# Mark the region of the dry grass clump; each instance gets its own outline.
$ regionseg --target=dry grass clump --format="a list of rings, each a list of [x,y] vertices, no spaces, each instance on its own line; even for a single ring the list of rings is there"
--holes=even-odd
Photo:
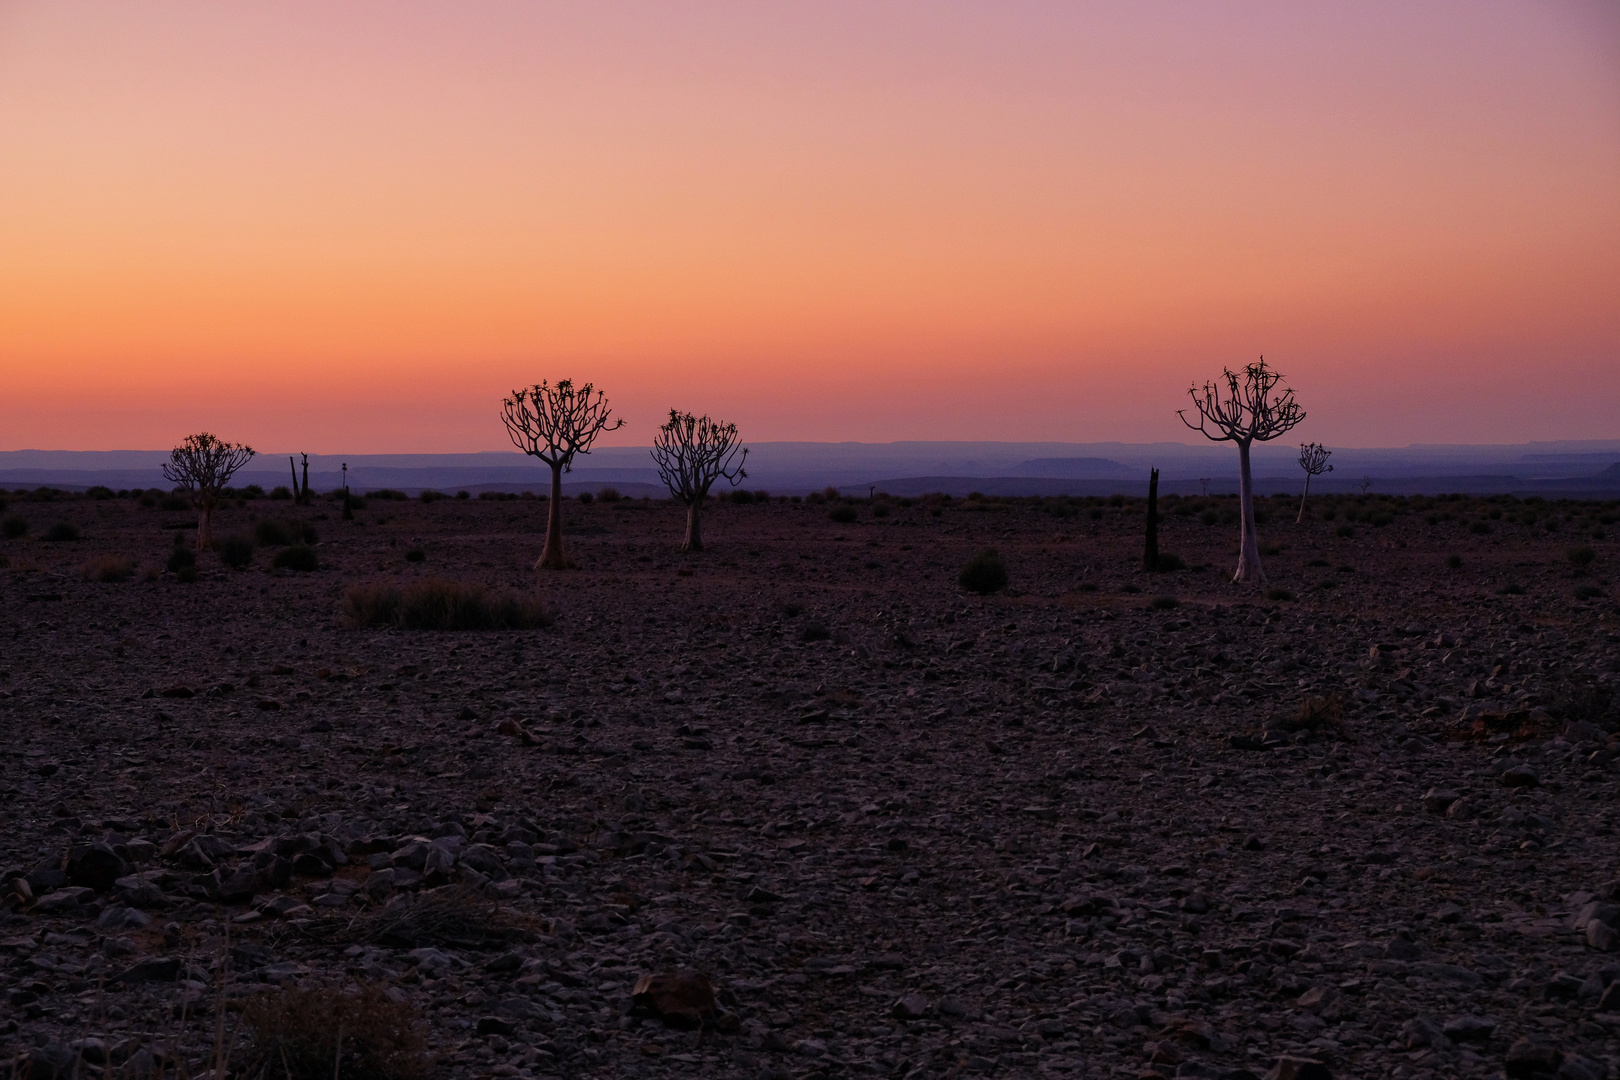
[[[1307,697],[1293,714],[1282,718],[1279,727],[1288,732],[1305,730],[1317,733],[1327,730],[1338,732],[1344,730],[1343,699],[1337,695]]]
[[[91,558],[81,565],[79,573],[82,581],[112,583],[128,581],[134,574],[136,562],[130,557],[115,555],[99,555]]]
[[[983,595],[987,595],[1006,588],[1008,581],[1006,566],[998,551],[992,548],[985,548],[965,565],[959,576],[959,583],[963,589]]]
[[[251,1035],[251,1059],[247,1067],[236,1075],[254,1080],[326,1080],[337,1075],[349,1080],[415,1080],[430,1073],[418,1012],[407,1003],[390,1001],[381,989],[370,985],[353,994],[330,988],[278,990],[248,999],[242,1007],[243,1020]]]
[[[345,597],[345,618],[351,626],[394,626],[411,630],[463,631],[472,630],[519,630],[546,627],[553,623],[553,615],[536,599],[513,592],[491,593],[484,585],[431,578],[402,588],[391,583],[379,582],[351,587]]]

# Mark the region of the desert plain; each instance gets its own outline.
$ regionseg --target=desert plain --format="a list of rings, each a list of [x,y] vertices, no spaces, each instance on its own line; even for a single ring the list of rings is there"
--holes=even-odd
[[[1143,571],[1144,500],[871,500],[710,505],[703,552],[681,553],[683,509],[663,500],[567,502],[568,572],[536,573],[547,504],[537,499],[368,500],[345,521],[338,502],[241,501],[218,511],[217,534],[250,536],[265,519],[315,532],[316,570],[276,569],[264,544],[241,570],[199,551],[194,574],[165,570],[176,533],[189,540],[196,516],[154,499],[7,496],[28,530],[0,544],[0,1044],[15,1076],[281,1076],[250,1020],[301,990],[365,993],[414,1025],[425,1075],[456,1077],[1393,1077],[1612,1076],[1620,1065],[1620,905],[1615,504],[1378,497],[1314,498],[1297,525],[1294,500],[1262,500],[1266,586],[1236,585],[1235,499],[1161,500],[1160,546],[1182,569]],[[459,632],[348,625],[344,599],[353,586],[435,578],[538,597],[554,618],[540,629]],[[664,1013],[636,989],[643,976],[681,973],[715,997]],[[960,568],[986,546],[1005,560],[1008,588],[981,596],[959,586]],[[82,580],[101,557],[133,559],[127,581]],[[44,539],[61,522],[79,538]]]

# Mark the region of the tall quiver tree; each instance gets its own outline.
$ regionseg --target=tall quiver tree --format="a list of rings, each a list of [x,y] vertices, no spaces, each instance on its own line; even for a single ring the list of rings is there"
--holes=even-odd
[[[561,475],[570,470],[575,454],[587,453],[598,435],[623,427],[623,419],[612,419],[603,393],[596,391],[590,382],[576,389],[571,380],[561,380],[553,385],[546,382],[516,391],[503,401],[503,421],[515,446],[548,465],[552,474],[546,542],[535,568],[561,570],[568,566],[563,550],[561,506]]]
[[[1246,365],[1240,373],[1224,368],[1222,379],[1188,389],[1199,420],[1189,420],[1186,410],[1177,410],[1185,425],[1214,441],[1232,441],[1237,445],[1240,457],[1240,495],[1241,526],[1239,563],[1233,581],[1264,583],[1254,515],[1250,448],[1254,442],[1270,441],[1288,432],[1306,417],[1295,401],[1293,389],[1279,388],[1283,377],[1267,366],[1262,356],[1257,363]]]
[[[161,466],[164,477],[187,492],[194,507],[199,511],[197,548],[206,549],[212,545],[211,518],[232,476],[255,455],[255,451],[246,445],[225,442],[205,432],[188,436],[183,443],[172,450],[170,461]]]
[[[1311,477],[1333,471],[1333,466],[1327,461],[1332,452],[1318,443],[1301,444],[1298,461],[1306,476],[1300,507],[1295,524],[1301,523]]]
[[[686,536],[681,550],[698,551],[703,549],[701,534],[701,508],[713,483],[723,477],[734,487],[747,475],[742,466],[749,451],[740,445],[736,424],[719,423],[706,416],[698,417],[672,409],[668,421],[660,427],[651,451],[661,478],[675,498],[688,507]]]

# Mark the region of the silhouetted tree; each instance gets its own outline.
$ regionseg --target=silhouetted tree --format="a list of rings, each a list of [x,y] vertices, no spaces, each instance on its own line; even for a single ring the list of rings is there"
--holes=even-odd
[[[208,433],[199,433],[187,437],[182,444],[171,451],[171,460],[162,466],[163,477],[187,492],[193,505],[199,512],[197,548],[206,549],[212,545],[211,518],[231,477],[256,454],[246,445],[225,442]]]
[[[1159,470],[1155,468],[1151,470],[1148,494],[1146,532],[1144,555],[1144,569],[1150,572],[1157,571],[1159,562],[1157,497],[1159,474]]]
[[[1310,480],[1314,476],[1333,471],[1333,466],[1326,461],[1332,452],[1318,443],[1301,444],[1298,462],[1307,475],[1296,524],[1302,521],[1303,511],[1308,493]]]
[[[748,475],[742,467],[749,450],[740,446],[736,425],[719,423],[706,416],[698,417],[672,409],[668,421],[660,427],[651,451],[661,478],[675,498],[688,507],[686,536],[681,550],[694,551],[703,550],[700,524],[701,508],[713,483],[722,477],[735,486]]]
[[[515,446],[550,466],[552,474],[546,542],[535,568],[565,569],[568,565],[563,552],[561,509],[561,473],[569,471],[575,454],[588,453],[597,435],[623,426],[623,419],[611,421],[604,395],[589,382],[576,389],[571,380],[560,380],[555,386],[544,382],[515,392],[503,402],[503,421]]]
[[[1241,527],[1239,564],[1233,580],[1237,582],[1264,582],[1254,517],[1250,448],[1254,442],[1270,441],[1286,433],[1303,420],[1306,413],[1295,403],[1293,389],[1277,389],[1283,377],[1265,365],[1264,357],[1237,373],[1225,368],[1220,381],[1192,387],[1188,392],[1200,420],[1195,423],[1187,418],[1185,410],[1177,410],[1185,425],[1214,441],[1233,441],[1239,449]]]

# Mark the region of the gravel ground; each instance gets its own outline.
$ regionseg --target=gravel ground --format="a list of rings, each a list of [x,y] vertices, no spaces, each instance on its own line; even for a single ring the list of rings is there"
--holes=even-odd
[[[570,573],[535,575],[545,505],[534,501],[372,501],[346,522],[335,507],[255,501],[220,511],[219,536],[270,518],[316,529],[319,570],[227,569],[202,552],[194,582],[161,571],[182,514],[128,501],[12,499],[31,531],[0,543],[0,724],[0,1041],[25,1075],[204,1073],[224,1045],[239,1076],[252,1056],[243,1005],[298,987],[370,987],[419,1014],[435,1076],[1501,1076],[1611,1077],[1620,1066],[1615,678],[1620,616],[1610,590],[1614,504],[1318,499],[1303,525],[1279,499],[1262,531],[1272,592],[1226,581],[1236,550],[1231,500],[1166,502],[1160,542],[1190,569],[1141,573],[1142,503],[859,504],[852,524],[816,504],[716,505],[705,519],[710,551],[681,555],[681,509],[644,500],[568,505]],[[538,593],[557,618],[544,630],[450,633],[345,627],[342,598],[352,584],[437,576]],[[689,970],[707,978],[718,1003],[691,1017],[634,992],[640,976]],[[956,572],[985,545],[1005,556],[1012,586],[988,598],[962,592]],[[80,565],[109,553],[138,561],[131,581],[82,582]],[[82,540],[42,540],[56,521],[75,523]]]

